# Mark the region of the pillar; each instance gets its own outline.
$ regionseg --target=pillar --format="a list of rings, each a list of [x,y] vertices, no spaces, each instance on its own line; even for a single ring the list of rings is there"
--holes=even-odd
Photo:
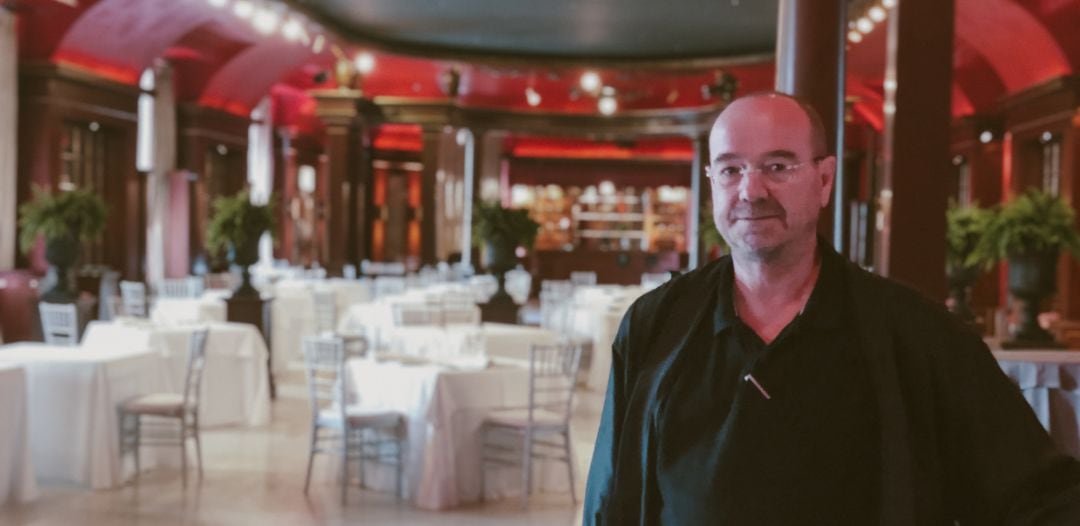
[[[427,265],[436,263],[436,205],[435,200],[436,194],[435,187],[437,183],[436,176],[439,166],[439,152],[442,126],[425,126],[422,131],[422,142],[421,161],[423,166],[421,174],[421,205],[419,210],[420,234],[420,254],[421,264]]]
[[[882,160],[883,174],[880,193],[875,268],[878,272],[906,283],[935,299],[943,299],[946,293],[945,266],[945,218],[950,170],[951,88],[954,3],[934,0],[903,0],[891,11],[888,21]]]
[[[841,0],[780,0],[776,61],[776,90],[797,96],[809,103],[820,115],[826,132],[828,151],[837,157],[837,171],[833,199],[827,210],[823,211],[819,224],[819,232],[843,253],[845,248],[844,211],[846,205],[843,192],[844,184],[843,168],[844,76],[844,44],[846,21],[845,1]]]
[[[352,255],[356,254],[357,241],[355,237],[352,214],[356,214],[355,192],[362,155],[361,129],[357,121],[360,92],[353,90],[326,90],[313,93],[317,103],[316,112],[326,127],[326,168],[317,184],[316,192],[322,201],[325,230],[323,238],[326,242],[324,254],[326,258],[322,263],[331,275],[340,275],[343,265],[352,261]]]

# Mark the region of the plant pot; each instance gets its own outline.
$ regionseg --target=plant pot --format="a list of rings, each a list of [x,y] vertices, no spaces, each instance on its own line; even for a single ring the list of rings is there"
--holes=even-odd
[[[1042,301],[1055,292],[1058,251],[1042,252],[1010,256],[1008,260],[1008,282],[1009,292],[1022,303],[1020,322],[1009,341],[1003,342],[1003,347],[1012,349],[1033,348],[1058,348],[1062,347],[1051,334],[1038,325],[1038,316]]]
[[[969,296],[970,290],[978,276],[978,267],[952,267],[947,270],[947,279],[950,297],[953,301],[950,310],[962,321],[969,324],[974,322],[975,317],[969,305]]]
[[[258,241],[241,244],[238,246],[233,246],[230,252],[232,263],[241,267],[242,281],[241,285],[233,294],[234,298],[255,298],[259,297],[259,291],[253,287],[251,282],[250,267],[258,262]]]
[[[499,287],[486,304],[481,307],[483,321],[510,323],[516,323],[518,308],[512,297],[505,291],[505,273],[516,266],[517,260],[515,251],[518,244],[505,238],[492,238],[487,241],[485,246],[489,263],[488,268],[496,277]]]
[[[76,296],[71,285],[71,269],[78,258],[80,245],[78,240],[73,236],[63,236],[46,240],[45,258],[51,265],[49,271],[50,279],[44,280],[54,285],[41,295],[41,300],[50,303],[70,303],[75,301]]]

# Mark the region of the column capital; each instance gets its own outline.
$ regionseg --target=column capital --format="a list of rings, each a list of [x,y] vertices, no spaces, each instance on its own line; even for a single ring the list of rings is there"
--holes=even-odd
[[[361,114],[359,106],[363,99],[361,91],[350,89],[329,89],[327,90],[315,90],[310,93],[316,101],[316,116],[328,126],[351,126]]]

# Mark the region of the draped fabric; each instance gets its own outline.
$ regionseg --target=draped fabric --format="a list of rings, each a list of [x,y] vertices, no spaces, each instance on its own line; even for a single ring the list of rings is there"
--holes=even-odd
[[[17,41],[14,14],[0,6],[0,225],[4,225],[0,230],[0,269],[15,267],[16,243],[17,135]]]
[[[251,115],[252,123],[249,127],[248,138],[248,171],[247,178],[251,202],[257,204],[263,204],[269,201],[273,187],[273,137],[272,108],[270,98],[266,97],[262,99],[252,111]],[[273,261],[273,247],[272,236],[268,233],[263,236],[260,242],[259,253],[260,265],[270,265]]]
[[[149,170],[147,185],[147,238],[146,269],[147,281],[153,286],[166,277],[166,263],[167,259],[166,231],[170,219],[169,179],[176,166],[176,104],[173,86],[171,69],[165,64],[154,67],[154,95],[151,124],[152,130],[150,134],[152,157],[149,161]],[[186,269],[182,274],[187,274]]]

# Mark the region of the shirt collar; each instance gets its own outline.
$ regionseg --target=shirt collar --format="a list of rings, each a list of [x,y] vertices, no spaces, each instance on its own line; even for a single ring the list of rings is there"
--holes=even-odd
[[[844,293],[843,263],[839,254],[824,240],[819,237],[818,248],[821,259],[821,267],[818,278],[807,302],[799,316],[807,326],[817,328],[833,328],[841,326],[843,321]],[[714,333],[718,335],[739,320],[733,302],[734,280],[734,266],[730,259],[721,270],[719,278],[719,287],[714,317]]]

